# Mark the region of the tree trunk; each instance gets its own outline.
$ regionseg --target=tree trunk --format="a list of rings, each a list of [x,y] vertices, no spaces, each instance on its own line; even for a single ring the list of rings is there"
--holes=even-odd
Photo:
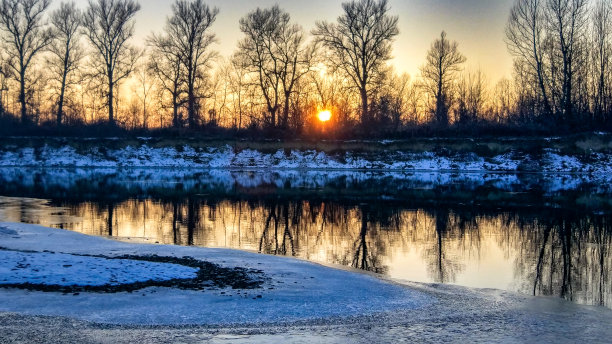
[[[173,96],[173,127],[175,128],[179,128],[178,109],[177,97],[175,93]]]
[[[605,78],[605,68],[603,63],[600,68],[600,73],[598,83],[597,97],[596,114],[596,121],[600,121],[600,123],[604,123],[604,105],[605,99],[604,101]]]
[[[57,125],[60,126],[62,125],[63,117],[63,113],[64,93],[64,88],[62,87],[58,104],[57,121]]]
[[[532,45],[533,43],[533,48],[534,56],[536,60],[536,64],[538,80],[539,86],[542,93],[544,105],[544,109],[545,115],[549,116],[552,114],[552,110],[546,89],[544,79],[542,63],[542,59],[540,57],[537,43],[536,38],[536,34],[534,33],[533,40]]]
[[[552,108],[549,101],[544,82],[543,73],[540,66],[539,68],[538,66],[538,72],[537,70],[539,86],[542,93],[544,105],[544,109],[545,115],[550,116],[552,113]]]
[[[572,98],[573,78],[573,73],[570,61],[567,61],[564,67],[565,80],[564,83],[564,109],[566,120],[573,121],[573,102]]]
[[[188,107],[188,119],[189,127],[191,128],[195,128],[196,126],[195,109],[195,94],[193,82],[189,82]]]
[[[270,116],[271,116],[270,120],[271,128],[276,128],[276,122],[277,124],[276,118],[276,114],[278,106],[273,107],[275,108],[269,108]]]
[[[366,87],[362,86],[360,90],[361,101],[362,111],[362,116],[361,121],[362,119],[362,124],[367,125],[369,122],[369,107]]]
[[[241,100],[242,102],[240,91],[238,93],[238,101],[239,115],[238,126],[238,130],[241,130],[242,126],[242,107]]]
[[[114,89],[113,76],[111,72],[108,76],[109,80],[109,86],[108,84],[109,89],[108,96],[108,105],[109,119],[109,123],[111,126],[115,124],[114,113]]]
[[[148,118],[147,113],[146,98],[147,100],[146,93],[146,89],[143,96],[143,126],[145,130],[148,130]]]
[[[286,93],[285,96],[285,101],[284,105],[283,114],[282,127],[285,129],[289,128],[288,127],[289,107],[289,101],[290,93]]]
[[[25,88],[25,72],[22,67],[22,70],[20,74],[20,90],[19,101],[21,105],[21,120],[22,124],[26,124],[28,122],[27,113],[26,101]]]
[[[436,97],[436,105],[435,112],[436,120],[437,124],[445,127],[448,126],[448,113],[446,107],[446,101],[445,96],[443,92],[442,77],[442,71],[440,67],[440,79],[438,82],[438,89]]]
[[[60,95],[58,103],[57,120],[57,125],[60,126],[62,125],[63,117],[63,107],[64,103],[65,91],[67,75],[66,71],[64,71],[60,90]]]

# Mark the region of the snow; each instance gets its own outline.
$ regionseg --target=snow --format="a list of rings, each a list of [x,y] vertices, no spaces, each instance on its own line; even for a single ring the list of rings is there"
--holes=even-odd
[[[197,269],[175,264],[146,262],[127,259],[112,259],[45,252],[39,253],[8,251],[0,251],[0,261],[5,262],[0,268],[0,284],[17,284],[30,283],[61,286],[91,286],[118,285],[139,282],[195,278],[197,274]]]
[[[196,148],[186,145],[179,147],[151,147],[145,143],[137,146],[129,146],[119,149],[94,148],[87,152],[79,152],[69,146],[31,148],[5,147],[0,148],[0,167],[56,167],[119,168],[123,167],[138,168],[178,168],[258,170],[265,169],[286,170],[290,169],[317,170],[354,170],[415,171],[508,172],[517,172],[529,162],[536,167],[538,172],[606,174],[612,172],[612,154],[593,153],[582,157],[564,156],[553,150],[547,150],[541,158],[534,160],[531,156],[511,152],[492,157],[481,157],[473,153],[439,153],[429,152],[415,153],[391,150],[378,153],[356,152],[347,152],[330,154],[314,150],[282,150],[266,153],[250,149],[238,150],[228,145],[218,147]]]
[[[586,171],[588,167],[584,164],[579,161],[576,157],[572,157],[565,155],[560,155],[553,152],[547,152],[544,158],[545,163],[543,167],[545,171],[552,172],[562,171],[569,172],[579,172]]]
[[[77,295],[9,289],[0,289],[0,312],[14,312],[32,315],[67,316],[82,320],[109,324],[156,325],[175,325],[194,324],[221,325],[251,323],[289,322],[304,320],[374,314],[384,312],[424,308],[436,303],[435,298],[422,292],[380,280],[373,276],[329,268],[305,261],[230,250],[154,245],[129,244],[67,231],[22,224],[0,223],[0,246],[5,249],[0,258],[5,267],[26,263],[31,265],[28,269],[0,270],[0,284],[18,281],[33,283],[104,283],[115,275],[118,283],[153,278],[169,278],[173,276],[189,276],[193,271],[171,265],[140,264],[131,262],[94,258],[87,260],[80,255],[122,256],[127,255],[156,255],[168,257],[190,257],[215,263],[224,267],[241,267],[263,270],[266,278],[263,288],[243,291],[227,289],[199,291],[152,287],[131,293],[123,292],[112,294],[82,292]],[[107,268],[113,273],[94,275],[100,268]],[[73,265],[69,269],[62,265]]]

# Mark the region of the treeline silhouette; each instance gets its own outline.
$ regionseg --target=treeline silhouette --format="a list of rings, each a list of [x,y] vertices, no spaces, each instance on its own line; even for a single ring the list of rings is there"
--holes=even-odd
[[[0,55],[0,131],[6,134],[59,132],[75,134],[199,132],[203,134],[233,136],[242,133],[279,136],[380,137],[458,133],[479,134],[568,133],[578,131],[612,129],[612,2],[605,0],[516,0],[508,19],[505,41],[514,59],[514,77],[491,84],[482,71],[465,71],[466,58],[444,30],[432,43],[417,77],[397,73],[389,63],[400,17],[391,15],[387,0],[355,0],[341,4],[344,12],[333,22],[319,21],[309,34],[278,5],[249,12],[238,22],[243,36],[232,56],[221,58],[214,49],[214,24],[220,11],[201,0],[176,0],[161,32],[151,33],[141,47],[132,44],[135,22],[140,6],[135,0],[90,0],[83,9],[71,1],[50,12],[51,0],[0,0],[0,25],[3,51]],[[329,110],[334,114],[330,123],[321,123],[316,116],[320,110]]]

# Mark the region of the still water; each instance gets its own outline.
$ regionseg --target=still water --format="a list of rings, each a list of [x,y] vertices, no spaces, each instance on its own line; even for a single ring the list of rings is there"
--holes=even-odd
[[[267,254],[293,256],[317,262],[337,264],[378,273],[395,279],[431,283],[450,283],[470,287],[503,289],[527,294],[559,297],[579,303],[612,307],[612,286],[610,275],[612,264],[612,197],[607,185],[599,185],[582,176],[441,175],[437,174],[411,175],[319,173],[192,172],[162,171],[22,170],[0,169],[0,220],[40,224],[84,233],[154,243],[243,249]]]

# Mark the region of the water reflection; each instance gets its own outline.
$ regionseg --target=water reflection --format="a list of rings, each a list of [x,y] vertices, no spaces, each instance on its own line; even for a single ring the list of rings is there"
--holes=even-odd
[[[447,205],[414,207],[409,203],[397,201],[355,202],[309,198],[271,197],[217,198],[206,195],[172,199],[133,198],[115,201],[55,201],[49,202],[20,198],[0,198],[1,216],[4,220],[45,224],[93,235],[136,238],[146,238],[153,242],[168,244],[239,248],[268,254],[294,256],[316,261],[343,265],[384,274],[396,278],[425,282],[454,283],[474,287],[487,287],[518,291],[529,294],[555,296],[581,303],[612,306],[612,286],[610,281],[612,234],[612,215],[573,209],[538,208],[490,209],[468,205]]]

